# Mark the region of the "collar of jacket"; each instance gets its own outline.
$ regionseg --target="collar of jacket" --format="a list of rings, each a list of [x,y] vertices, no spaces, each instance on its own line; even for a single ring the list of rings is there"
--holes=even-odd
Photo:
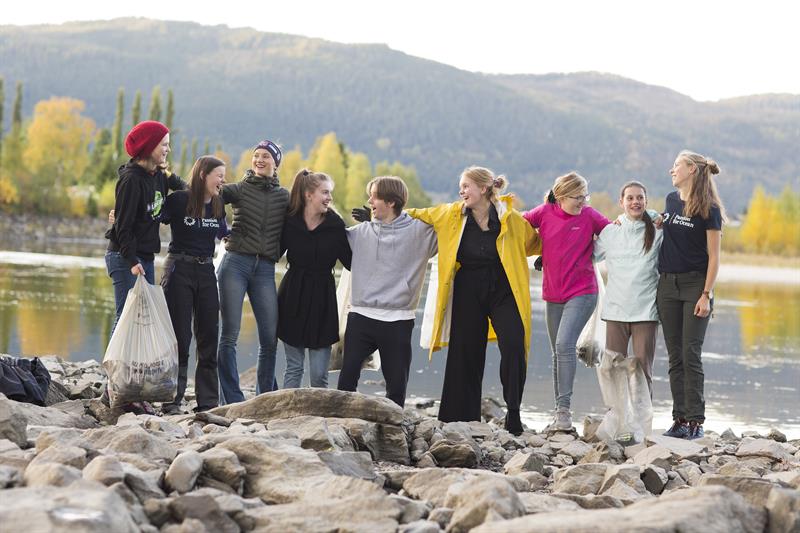
[[[258,187],[268,189],[279,187],[280,183],[278,177],[266,177],[256,174],[252,169],[248,169],[245,174],[243,180]]]
[[[343,219],[334,211],[329,209],[322,221],[313,231],[318,231],[322,229],[332,228],[345,227]],[[305,231],[309,231],[304,218],[304,214],[301,212],[287,218],[286,223]]]
[[[509,214],[513,206],[514,195],[509,194],[497,197],[492,203],[496,210],[502,226],[504,217]],[[463,199],[461,202],[461,213],[462,217],[466,217],[466,213],[467,209],[464,204]]]

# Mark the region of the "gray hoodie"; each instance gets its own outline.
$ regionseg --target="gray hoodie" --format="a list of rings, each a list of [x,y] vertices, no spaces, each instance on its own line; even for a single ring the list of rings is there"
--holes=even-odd
[[[437,253],[437,239],[433,227],[409,216],[405,211],[389,224],[375,220],[348,228],[348,239],[353,253],[352,264],[351,299],[353,307],[364,307],[389,310],[413,310],[417,307],[428,260]]]

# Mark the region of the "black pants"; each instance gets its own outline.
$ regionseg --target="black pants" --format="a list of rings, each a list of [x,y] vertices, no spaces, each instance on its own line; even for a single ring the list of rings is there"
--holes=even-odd
[[[161,281],[177,340],[179,360],[178,390],[173,404],[179,405],[183,398],[187,383],[189,349],[192,338],[192,322],[194,322],[197,365],[195,375],[195,386],[198,410],[205,410],[219,405],[219,385],[217,367],[217,352],[219,328],[219,303],[217,285],[213,263],[200,264],[183,260],[176,260],[168,256]]]
[[[484,267],[480,268],[460,268],[455,277],[451,328],[444,381],[438,419],[445,422],[460,421],[479,421],[481,417],[482,382],[484,373],[488,334],[489,318],[497,335],[501,357],[500,374],[504,399],[509,410],[519,410],[526,378],[526,363],[524,327],[506,275],[502,267]]]
[[[710,317],[701,318],[694,315],[694,308],[702,293],[705,283],[705,273],[695,272],[677,274],[660,274],[657,292],[657,305],[669,360],[669,377],[673,404],[672,419],[682,419],[701,422],[705,421],[704,376],[702,360],[702,349],[706,332]],[[713,300],[711,304],[713,311]]]
[[[338,383],[338,390],[356,391],[363,362],[376,349],[380,351],[381,367],[386,384],[386,396],[403,408],[405,399],[412,353],[411,346],[411,339],[414,323],[414,319],[389,322],[372,319],[356,313],[349,313],[345,335],[343,361]]]

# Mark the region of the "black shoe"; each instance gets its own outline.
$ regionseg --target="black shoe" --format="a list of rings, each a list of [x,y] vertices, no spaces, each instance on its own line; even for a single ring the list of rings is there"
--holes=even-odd
[[[519,410],[508,409],[505,419],[505,429],[513,435],[518,436],[522,434],[523,430]]]
[[[675,419],[673,425],[662,435],[675,438],[684,439],[688,437],[689,433],[689,427],[686,421],[682,419]]]

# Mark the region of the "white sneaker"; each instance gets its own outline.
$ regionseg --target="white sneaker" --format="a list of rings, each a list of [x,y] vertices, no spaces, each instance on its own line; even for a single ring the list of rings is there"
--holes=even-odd
[[[567,431],[573,429],[573,424],[570,410],[568,409],[560,408],[556,410],[554,421],[551,427],[556,430],[562,430]]]

